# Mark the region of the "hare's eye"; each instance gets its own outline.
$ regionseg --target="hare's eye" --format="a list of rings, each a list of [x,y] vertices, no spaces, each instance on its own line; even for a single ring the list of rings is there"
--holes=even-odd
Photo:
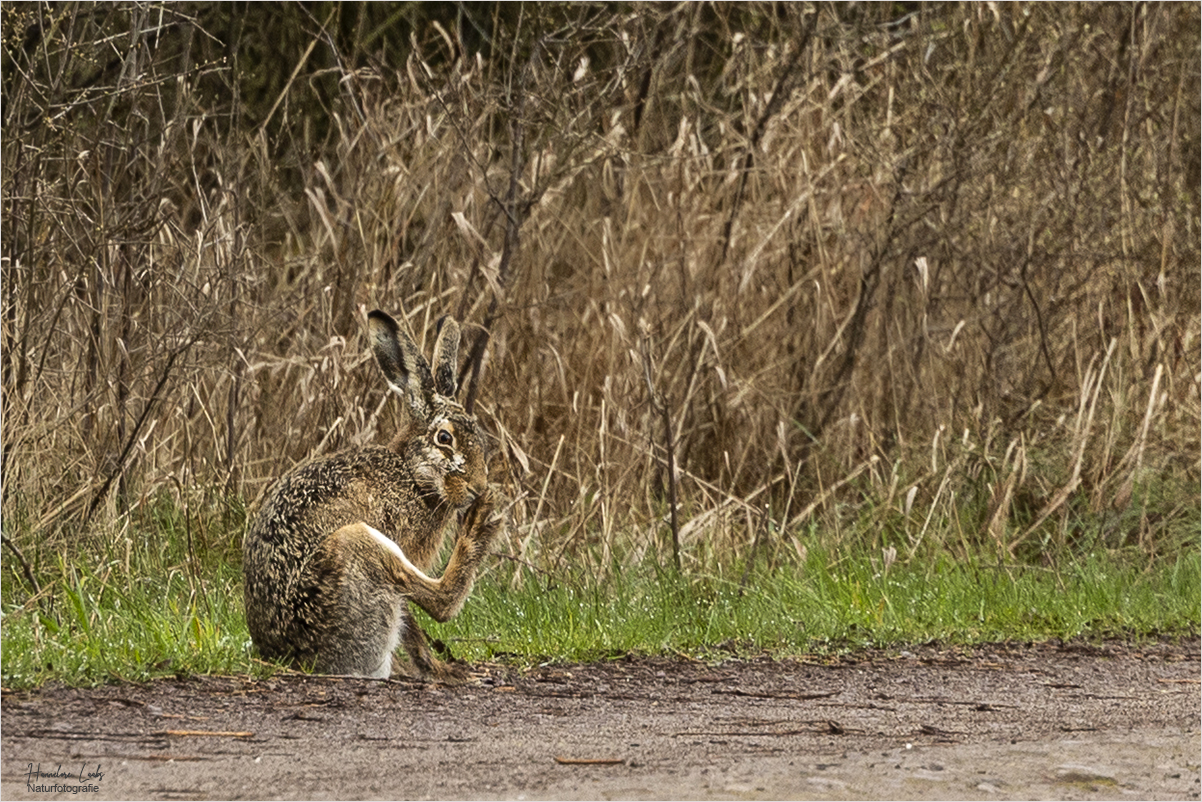
[[[452,434],[446,430],[440,430],[436,436],[436,443],[442,446],[452,446],[454,441]]]

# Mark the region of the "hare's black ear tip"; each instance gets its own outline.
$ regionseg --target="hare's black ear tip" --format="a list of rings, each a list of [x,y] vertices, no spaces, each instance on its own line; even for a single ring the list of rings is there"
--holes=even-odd
[[[435,326],[435,336],[441,334],[443,327],[445,323],[450,317],[450,315],[445,313],[437,319]]]
[[[382,325],[395,332],[397,329],[397,324],[391,316],[377,308],[368,314],[368,319],[370,324],[375,324]]]

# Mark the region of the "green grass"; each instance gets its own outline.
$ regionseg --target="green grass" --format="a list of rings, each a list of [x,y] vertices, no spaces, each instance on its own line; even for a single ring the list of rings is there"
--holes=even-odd
[[[459,659],[531,661],[599,659],[625,653],[683,654],[700,658],[767,653],[784,656],[936,641],[965,644],[993,641],[1198,635],[1200,620],[1200,559],[1196,547],[1150,562],[1133,552],[1109,551],[1060,561],[1058,569],[999,564],[982,556],[956,561],[943,552],[884,568],[879,549],[827,551],[814,547],[803,562],[751,573],[746,586],[740,589],[741,569],[678,574],[648,564],[636,569],[614,567],[607,579],[567,581],[527,572],[516,589],[506,562],[492,564],[456,620],[440,625],[424,620],[430,635],[446,642]],[[4,559],[0,651],[4,688],[27,688],[55,680],[75,685],[200,674],[266,674],[276,669],[254,658],[242,614],[237,550],[187,547],[187,522],[169,511],[144,521],[147,531],[122,538],[121,546],[84,550],[37,565],[43,589],[35,599],[9,554]],[[237,543],[228,535],[212,542]]]
[[[144,573],[120,578],[85,567],[68,567],[45,591],[42,604],[19,606],[9,599],[10,578],[6,575],[2,644],[3,682],[5,688],[34,687],[52,679],[79,686],[119,680],[141,681],[160,676],[246,672],[254,669],[248,653],[249,640],[242,614],[240,576],[235,568],[226,568],[216,577],[203,580],[188,577],[182,567],[169,568],[165,574]]]
[[[615,572],[607,584],[545,586],[530,576],[519,592],[493,580],[481,583],[457,619],[442,625],[424,621],[430,634],[450,644],[457,655],[472,660],[494,658],[589,660],[622,653],[681,653],[703,658],[716,652],[799,654],[937,641],[966,644],[996,641],[1191,635],[1199,632],[1200,591],[1199,555],[1194,552],[1144,568],[1124,563],[1121,556],[1102,555],[1085,558],[1057,572],[1031,567],[957,563],[945,557],[927,564],[896,564],[882,574],[879,556],[864,554],[833,561],[829,555],[811,552],[805,564],[755,575],[741,594],[738,573],[680,577],[653,569]]]
[[[24,553],[41,587],[36,594],[12,554],[5,549],[0,574],[0,661],[4,688],[32,687],[54,680],[77,686],[113,681],[141,681],[160,676],[246,672],[264,669],[250,657],[249,638],[243,616],[239,546],[245,511],[241,504],[211,503],[182,507],[164,494],[140,507],[117,534],[86,541],[72,551],[25,547]]]

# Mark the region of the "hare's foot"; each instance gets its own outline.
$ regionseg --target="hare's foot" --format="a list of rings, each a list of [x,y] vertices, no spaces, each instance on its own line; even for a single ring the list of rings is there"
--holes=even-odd
[[[404,633],[402,641],[413,669],[421,678],[442,684],[459,685],[473,682],[475,678],[466,664],[445,661],[436,657],[424,632],[410,614]]]

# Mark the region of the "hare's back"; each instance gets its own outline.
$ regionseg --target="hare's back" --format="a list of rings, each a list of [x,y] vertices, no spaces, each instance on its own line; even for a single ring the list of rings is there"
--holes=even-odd
[[[404,464],[400,457],[387,448],[372,446],[345,451],[301,465],[279,480],[256,515],[248,535],[248,541],[304,553],[314,548],[326,535],[348,524],[378,519],[380,507],[406,483]]]

